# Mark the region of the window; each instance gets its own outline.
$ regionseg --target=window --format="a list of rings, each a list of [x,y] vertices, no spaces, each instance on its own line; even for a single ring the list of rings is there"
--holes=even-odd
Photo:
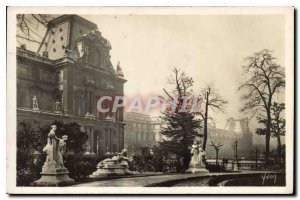
[[[62,28],[60,28],[60,32],[62,32]]]
[[[63,37],[61,35],[61,41],[63,41]]]
[[[53,48],[53,52],[56,52],[56,48]]]

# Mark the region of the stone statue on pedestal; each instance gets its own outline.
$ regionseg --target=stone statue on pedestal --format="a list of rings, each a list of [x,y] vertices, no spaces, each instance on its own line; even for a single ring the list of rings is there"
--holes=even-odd
[[[200,144],[201,142],[202,141],[197,141],[196,138],[193,142],[192,148],[191,151],[192,156],[191,159],[189,166],[189,169],[186,171],[192,173],[197,173],[208,172],[208,170],[206,170],[205,162],[204,160],[205,152]]]
[[[98,169],[89,176],[94,178],[98,177],[109,176],[114,176],[131,175],[136,173],[138,172],[133,172],[129,170],[128,162],[131,160],[127,157],[127,151],[128,150],[124,149],[122,151],[111,158],[109,158],[105,159],[98,163],[97,168]]]
[[[74,180],[69,178],[67,168],[64,167],[63,160],[63,155],[66,150],[66,142],[68,138],[65,134],[62,138],[58,138],[55,134],[56,129],[57,129],[56,125],[52,125],[50,131],[48,135],[47,143],[43,150],[47,155],[46,160],[42,168],[42,172],[41,173],[42,177],[38,180],[33,183],[33,185],[38,186],[55,186],[70,185],[74,183],[75,182]]]

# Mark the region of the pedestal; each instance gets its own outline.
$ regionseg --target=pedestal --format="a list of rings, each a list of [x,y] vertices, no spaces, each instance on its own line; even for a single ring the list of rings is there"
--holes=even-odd
[[[42,177],[38,180],[34,182],[33,183],[34,186],[64,186],[71,185],[75,183],[74,179],[72,179],[68,176],[69,172],[68,172],[67,168],[57,168],[42,172],[41,173]]]
[[[205,168],[204,164],[203,166],[198,164],[199,165],[190,166],[188,170],[185,171],[188,173],[194,173],[192,174],[201,173],[206,173],[210,172]]]
[[[118,164],[116,160],[108,159],[106,159],[102,166],[97,167],[97,170],[90,175],[90,177],[94,178],[98,177],[109,176],[120,176],[125,175],[124,168]]]

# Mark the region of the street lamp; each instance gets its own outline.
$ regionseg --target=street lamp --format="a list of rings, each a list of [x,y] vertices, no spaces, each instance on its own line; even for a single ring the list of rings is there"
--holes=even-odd
[[[233,146],[234,151],[234,155],[233,168],[234,171],[238,171],[239,170],[238,167],[238,156],[237,152],[238,144],[237,138],[235,136],[235,141],[234,141],[232,146]]]

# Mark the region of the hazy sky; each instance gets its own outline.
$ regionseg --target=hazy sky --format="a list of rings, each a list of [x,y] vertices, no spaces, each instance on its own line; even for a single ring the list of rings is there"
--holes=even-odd
[[[125,94],[130,96],[137,94],[145,95],[154,94],[163,94],[162,88],[166,86],[166,78],[170,75],[172,67],[179,67],[194,78],[194,91],[197,92],[209,82],[214,82],[220,93],[224,97],[229,101],[225,114],[218,113],[214,115],[217,123],[217,127],[224,128],[227,117],[244,117],[238,113],[241,104],[240,99],[240,95],[237,91],[239,84],[243,79],[241,70],[244,63],[244,58],[252,54],[257,51],[267,48],[273,50],[279,64],[283,65],[284,55],[284,16],[274,15],[266,15],[252,16],[248,15],[220,16],[162,16],[133,15],[111,16],[94,16],[83,15],[83,17],[97,24],[99,29],[104,37],[110,41],[112,45],[111,55],[113,65],[120,61],[125,77],[128,81],[125,85]]]

